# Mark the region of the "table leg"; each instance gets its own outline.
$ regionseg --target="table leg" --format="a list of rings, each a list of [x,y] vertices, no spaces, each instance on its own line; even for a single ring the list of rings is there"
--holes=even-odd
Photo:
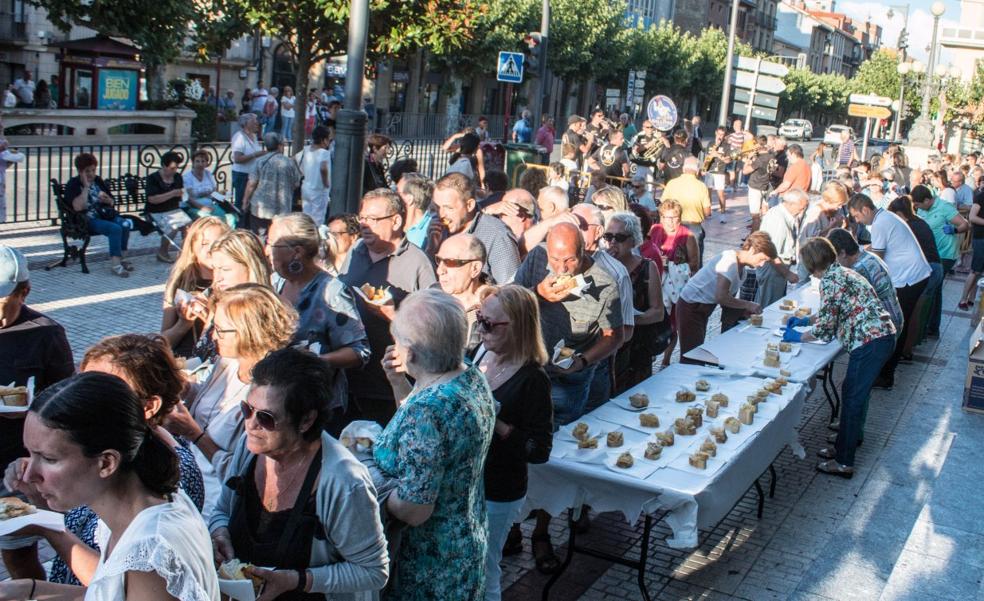
[[[835,403],[837,408],[837,415],[839,415],[841,404],[841,399],[839,393],[839,391],[834,378],[834,365],[832,361],[828,366],[829,372],[829,377],[832,391],[835,399]]]
[[[550,589],[559,579],[570,565],[575,551],[576,525],[574,517],[575,508],[570,508],[568,512],[568,526],[569,536],[566,553],[565,557],[558,571],[554,573],[544,586],[541,596],[541,601],[548,601]]]
[[[642,539],[640,542],[640,552],[637,575],[639,588],[643,598],[646,601],[650,601],[651,598],[647,590],[645,582],[645,576],[652,522],[651,516],[648,514],[645,515],[644,529]]]
[[[757,518],[761,519],[763,515],[764,505],[764,494],[758,479],[755,479],[755,486],[757,493],[758,498],[757,501]]]
[[[828,382],[830,378],[830,365],[828,364],[822,372],[820,377],[824,393],[831,410],[831,419],[835,419],[838,414],[838,408],[831,393],[828,388]]]
[[[773,464],[769,464],[769,469],[771,477],[769,491],[769,498],[773,498],[775,491],[777,479],[777,474],[774,468]]]

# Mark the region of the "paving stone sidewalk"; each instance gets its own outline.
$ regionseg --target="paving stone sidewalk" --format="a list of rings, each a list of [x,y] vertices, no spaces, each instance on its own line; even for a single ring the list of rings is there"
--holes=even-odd
[[[646,585],[653,599],[767,600],[984,599],[984,486],[979,465],[984,452],[984,417],[960,410],[970,328],[969,314],[955,310],[964,276],[945,281],[942,336],[917,347],[914,362],[900,366],[894,391],[874,391],[856,477],[849,481],[816,474],[814,453],[825,443],[830,412],[821,392],[813,392],[805,405],[799,431],[808,456],[802,461],[783,451],[775,465],[779,478],[774,499],[767,499],[762,520],[756,518],[756,494],[752,488],[720,524],[701,535],[699,548],[687,552],[670,549],[662,541],[670,532],[663,523],[654,527]],[[106,262],[91,261],[91,274],[81,274],[77,265],[32,273],[31,305],[65,325],[77,361],[88,346],[107,334],[158,331],[161,317],[161,294],[170,266],[156,262],[152,254],[135,256],[136,271],[126,281],[110,274]],[[641,598],[632,569],[578,556],[552,592],[551,600],[626,601]],[[594,514],[591,530],[578,541],[621,554],[637,555],[642,524],[629,525],[620,514]],[[504,600],[539,600],[545,578],[534,569],[529,543],[532,522],[525,522],[525,553],[504,559]],[[25,249],[34,264],[60,256],[61,242],[52,228],[0,230],[0,242]],[[737,245],[746,233],[747,214],[741,198],[732,201],[725,223],[719,223],[717,212],[709,223],[706,256]],[[564,520],[556,519],[550,532],[560,553],[567,538]],[[156,249],[157,237],[136,237],[137,248]],[[844,373],[844,360],[835,367],[838,380]],[[711,329],[719,328],[715,315]]]

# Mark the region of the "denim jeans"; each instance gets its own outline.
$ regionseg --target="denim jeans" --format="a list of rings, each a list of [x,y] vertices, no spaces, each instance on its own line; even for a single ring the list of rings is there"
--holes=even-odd
[[[885,336],[869,342],[850,352],[846,373],[842,385],[841,400],[840,426],[835,445],[837,463],[853,467],[857,445],[863,431],[866,407],[874,381],[882,367],[893,353],[896,342],[894,336]]]
[[[896,289],[897,294],[902,311],[904,323],[901,333],[898,337],[899,343],[894,351],[881,369],[881,377],[891,383],[894,379],[895,370],[901,356],[909,331],[913,327],[912,323],[915,314],[914,310],[931,277],[929,276],[919,282]]]
[[[930,306],[926,330],[928,334],[938,335],[940,329],[942,309],[942,291],[945,275],[951,271],[956,263],[954,259],[941,259],[942,264],[932,263],[930,265],[933,270],[930,281],[924,294],[928,293],[932,287],[932,296],[928,299],[932,303]]]
[[[591,365],[580,371],[570,374],[550,373],[551,387],[551,397],[554,410],[554,430],[579,418],[584,414],[596,365]]]
[[[89,230],[91,234],[102,235],[106,236],[108,240],[110,257],[122,257],[122,252],[127,250],[129,234],[132,226],[130,221],[120,216],[116,216],[112,221],[100,219],[89,218],[88,223]]]
[[[518,522],[521,510],[525,501],[525,497],[511,502],[498,502],[486,501],[488,528],[488,546],[486,558],[486,580],[485,601],[499,601],[501,597],[501,568],[502,550],[506,539],[513,523]]]
[[[292,141],[292,133],[294,118],[292,117],[282,117],[282,125],[281,134],[284,139],[289,142]]]
[[[233,203],[236,209],[242,213],[243,201],[244,196],[249,177],[247,173],[232,171],[232,178],[231,182],[233,191]],[[240,227],[244,227],[244,224],[240,223]]]
[[[584,412],[587,413],[599,407],[610,400],[611,394],[611,358],[607,358],[597,364],[593,378],[590,385],[587,404]]]
[[[703,259],[705,235],[705,231],[702,224],[692,223],[682,223],[695,237],[697,240],[699,253],[698,262],[699,266],[703,266]]]

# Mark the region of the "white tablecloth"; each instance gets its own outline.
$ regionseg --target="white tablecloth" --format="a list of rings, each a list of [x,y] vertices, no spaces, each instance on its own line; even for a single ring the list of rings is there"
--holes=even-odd
[[[752,371],[764,376],[778,376],[779,369],[765,367],[761,362],[767,342],[777,342],[781,339],[775,334],[792,313],[779,311],[779,301],[763,309],[763,327],[752,327],[743,322],[684,355],[688,358],[716,364],[729,369],[744,371]],[[836,339],[828,343],[802,343],[796,356],[783,355],[781,359],[783,368],[791,372],[790,379],[799,382],[807,382],[837,356],[843,348]],[[811,278],[811,283],[790,291],[784,298],[794,299],[798,306],[809,306],[815,315],[820,305],[820,297],[816,288],[817,280]]]
[[[687,465],[687,458],[707,437],[709,425],[721,423],[726,415],[735,415],[747,396],[760,388],[765,380],[702,366],[675,364],[582,418],[600,431],[618,430],[625,433],[626,446],[619,449],[607,449],[604,436],[599,442],[599,452],[578,451],[563,428],[554,435],[554,450],[548,463],[531,465],[526,510],[540,507],[556,517],[569,508],[587,504],[597,511],[621,511],[632,524],[644,513],[667,511],[665,519],[674,534],[665,542],[673,548],[694,548],[698,542],[698,528],[708,528],[722,520],[787,443],[800,458],[806,456],[798,440],[797,429],[807,391],[803,384],[789,383],[781,396],[772,395],[760,408],[752,426],[742,426],[742,431],[718,447],[718,456],[710,460],[706,472],[695,470]],[[660,431],[671,428],[673,419],[684,415],[689,404],[675,403],[674,394],[682,386],[691,386],[702,377],[713,385],[710,393],[723,392],[730,397],[729,407],[722,409],[717,420],[706,419],[696,436],[676,436],[675,446],[663,449],[666,456],[644,480],[606,465],[605,459],[638,444],[640,439],[652,436],[638,429],[638,413],[619,407],[629,395],[642,391],[650,397],[650,407],[645,411],[657,414],[661,422]],[[644,464],[641,451],[635,454],[637,465]],[[701,405],[708,394],[699,394],[696,404]]]

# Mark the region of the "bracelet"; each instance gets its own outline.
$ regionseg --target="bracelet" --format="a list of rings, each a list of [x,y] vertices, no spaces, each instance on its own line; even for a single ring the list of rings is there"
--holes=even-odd
[[[32,578],[31,581],[32,583],[30,591],[27,597],[28,600],[32,600],[34,597],[34,595],[36,587],[37,580]]]
[[[200,440],[206,433],[204,429],[192,442],[193,445],[197,445],[197,444]]]

